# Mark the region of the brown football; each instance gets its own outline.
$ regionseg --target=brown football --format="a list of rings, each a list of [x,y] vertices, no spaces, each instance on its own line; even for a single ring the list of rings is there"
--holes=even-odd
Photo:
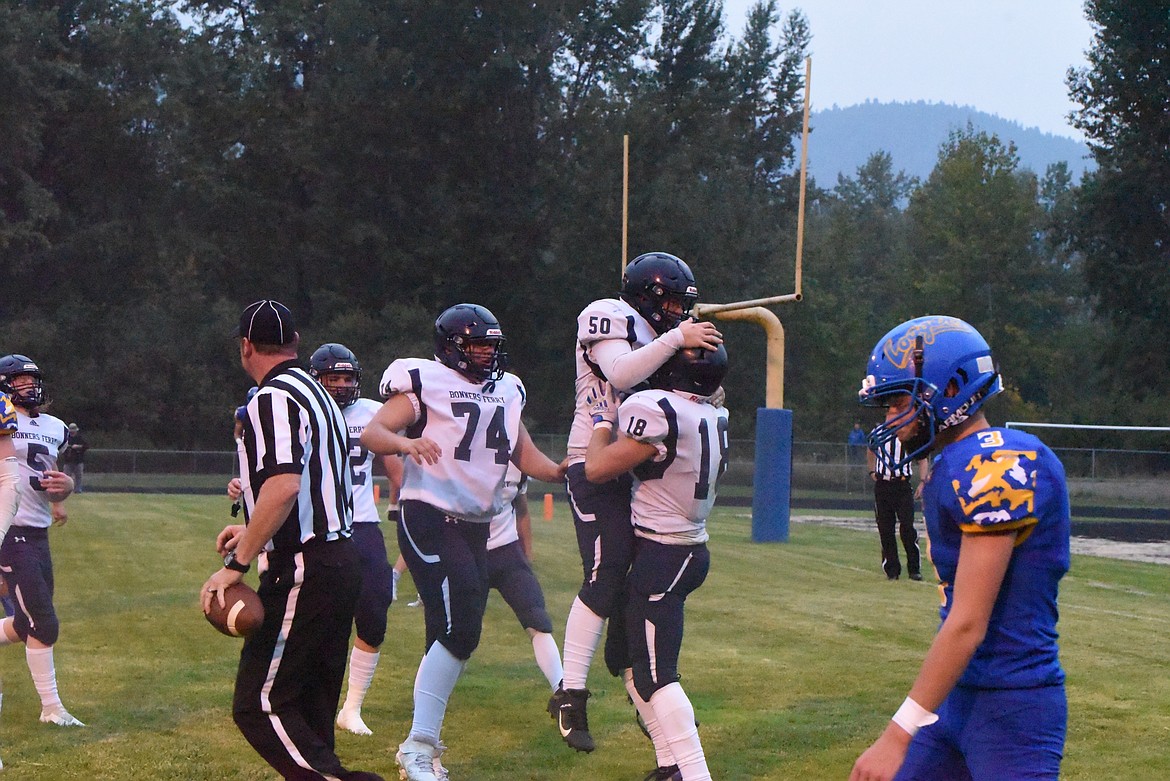
[[[234,637],[247,637],[262,624],[264,617],[264,610],[258,594],[247,583],[239,582],[228,587],[224,592],[225,606],[221,609],[217,595],[212,595],[210,611],[206,615],[207,620],[221,633]]]

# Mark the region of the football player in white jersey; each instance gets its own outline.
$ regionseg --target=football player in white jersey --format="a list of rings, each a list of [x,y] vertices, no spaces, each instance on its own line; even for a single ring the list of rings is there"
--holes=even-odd
[[[18,426],[17,412],[7,393],[0,392],[0,541],[6,535],[19,506],[20,469],[17,454],[12,440]],[[4,765],[0,760],[0,770]]]
[[[633,552],[633,535],[629,520],[630,477],[622,474],[599,486],[586,480],[583,464],[593,428],[589,412],[594,399],[607,393],[610,386],[619,394],[633,391],[682,348],[715,348],[723,339],[713,324],[694,320],[688,314],[699,296],[694,277],[686,263],[669,253],[653,252],[637,256],[625,269],[620,297],[595,300],[579,314],[577,324],[575,411],[567,447],[569,465],[566,482],[583,569],[583,583],[571,607],[566,624],[563,653],[564,681],[547,706],[567,744],[578,751],[592,751],[595,745],[588,728],[586,709],[588,673],[607,618],[612,618],[606,649],[606,664],[615,676],[628,667],[620,617],[622,590]]]
[[[556,482],[564,478],[564,468],[537,450],[521,419],[526,389],[517,377],[505,371],[504,335],[495,316],[481,305],[461,304],[446,309],[434,323],[435,359],[398,359],[383,374],[380,391],[388,399],[366,428],[360,440],[371,452],[405,455],[398,530],[399,545],[422,599],[426,629],[426,651],[415,679],[413,720],[409,735],[395,755],[406,781],[435,781],[447,775],[438,759],[445,748],[440,741],[440,731],[450,694],[479,641],[487,592],[486,546],[491,521],[506,505],[504,487],[510,463],[540,481]]]
[[[487,563],[490,588],[497,590],[512,610],[531,640],[537,664],[554,692],[563,678],[560,654],[552,634],[552,622],[547,612],[543,592],[530,564],[531,548],[531,526],[526,495],[527,479],[514,465],[510,465],[504,486],[505,508],[491,520],[487,550]]]
[[[361,398],[361,365],[352,351],[339,343],[327,343],[320,346],[310,357],[309,373],[321,383],[341,408],[349,432],[349,452],[352,475],[354,509],[352,535],[360,556],[363,580],[354,616],[356,635],[350,656],[347,693],[336,720],[337,726],[359,735],[373,734],[361,718],[361,707],[378,664],[387,625],[387,611],[393,601],[393,572],[389,562],[374,496],[374,454],[362,445],[360,438],[369,422],[381,407],[377,401]],[[381,456],[394,495],[401,483],[402,463],[397,456]]]
[[[17,411],[17,431],[12,435],[22,478],[19,485],[20,504],[0,550],[0,567],[17,607],[15,615],[0,621],[0,646],[24,641],[27,663],[42,706],[40,721],[65,726],[85,726],[66,710],[58,694],[53,648],[59,636],[59,621],[53,605],[54,584],[48,534],[49,526],[63,524],[68,518],[61,504],[74,490],[73,480],[56,468],[58,455],[68,442],[68,430],[61,420],[40,411],[46,400],[41,371],[35,362],[23,355],[12,354],[0,358],[0,392],[7,393]]]
[[[698,348],[681,350],[650,378],[651,389],[629,395],[616,412],[617,440],[611,438],[615,418],[612,398],[601,397],[591,409],[592,434],[584,467],[590,481],[606,482],[632,469],[634,480],[630,517],[636,538],[634,556],[626,587],[625,623],[632,673],[623,678],[654,745],[658,766],[648,778],[675,781],[709,781],[711,777],[697,731],[694,710],[679,681],[678,662],[683,633],[685,599],[704,583],[709,567],[706,520],[715,502],[717,481],[727,467],[728,411],[709,403],[710,396],[718,390],[727,369],[727,353],[721,345],[715,351]]]

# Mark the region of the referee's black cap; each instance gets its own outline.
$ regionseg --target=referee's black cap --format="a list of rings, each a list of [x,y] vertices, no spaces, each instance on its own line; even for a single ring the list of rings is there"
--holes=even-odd
[[[296,337],[296,325],[291,311],[279,301],[264,299],[248,305],[241,314],[239,324],[232,336],[247,338],[254,343],[268,345],[285,345],[293,342]]]

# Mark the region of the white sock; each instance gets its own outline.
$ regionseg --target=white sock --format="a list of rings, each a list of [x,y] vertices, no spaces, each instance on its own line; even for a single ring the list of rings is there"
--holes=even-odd
[[[53,651],[52,647],[34,649],[26,646],[26,660],[37,692],[41,701],[42,709],[50,709],[63,708],[57,689]]]
[[[684,781],[710,781],[711,777],[697,731],[693,707],[679,683],[675,682],[655,692],[649,700]]]
[[[366,652],[354,646],[351,651],[349,665],[348,688],[343,708],[359,712],[375,672],[380,656],[379,652]]]
[[[6,617],[0,621],[0,646],[5,646],[18,641],[10,638],[10,633],[15,636],[15,632],[12,628],[14,617]]]
[[[654,747],[658,767],[667,767],[676,764],[673,755],[664,735],[660,724],[651,705],[640,696],[634,684],[632,670],[627,667],[622,676],[625,687],[649,733]]]
[[[467,662],[458,659],[439,642],[434,642],[422,661],[416,677],[414,692],[414,712],[410,738],[437,745],[441,728],[449,698]]]
[[[549,683],[554,692],[564,677],[559,650],[552,635],[548,633],[539,632],[532,636],[532,643],[537,664]]]
[[[605,620],[598,616],[577,597],[573,602],[566,624],[564,644],[564,679],[563,688],[568,689],[586,689],[587,677],[595,651],[600,643]]]

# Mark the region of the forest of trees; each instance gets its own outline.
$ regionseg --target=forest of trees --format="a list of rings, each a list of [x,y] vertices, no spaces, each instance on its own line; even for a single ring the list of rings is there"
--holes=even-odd
[[[680,255],[695,268],[704,302],[736,300],[792,292],[804,62],[813,33],[801,12],[760,1],[741,32],[725,31],[721,0],[567,0],[555,3],[406,0],[76,0],[61,2],[0,1],[0,350],[34,356],[45,372],[54,415],[80,422],[98,447],[225,448],[233,409],[248,386],[229,334],[243,305],[262,296],[280,298],[300,321],[304,356],[322,341],[343,341],[363,359],[368,396],[389,359],[429,353],[432,319],[447,305],[468,300],[489,306],[504,323],[512,365],[529,389],[528,424],[533,431],[565,432],[571,408],[573,328],[581,306],[619,287],[623,133],[631,135],[629,255],[659,248]],[[1013,146],[971,127],[951,134],[929,178],[911,180],[880,153],[838,182],[810,182],[802,302],[779,310],[787,340],[785,405],[793,410],[798,439],[840,439],[858,413],[856,394],[869,348],[889,327],[910,316],[940,312],[969,319],[993,344],[1010,390],[991,415],[1075,422],[1164,425],[1170,411],[1170,214],[1170,57],[1170,1],[1089,0],[1085,8],[1097,31],[1088,67],[1068,77],[1098,169],[1077,187],[1061,165],[1039,174],[1021,168]],[[750,436],[755,407],[763,405],[763,336],[751,325],[725,323],[733,368],[727,386],[735,436]]]

